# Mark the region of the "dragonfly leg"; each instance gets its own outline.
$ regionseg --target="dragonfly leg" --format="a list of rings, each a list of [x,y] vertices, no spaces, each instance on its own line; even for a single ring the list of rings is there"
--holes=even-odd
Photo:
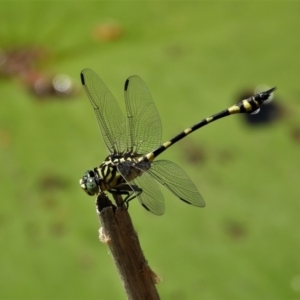
[[[126,209],[128,209],[129,205],[129,202],[138,196],[142,193],[142,189],[140,188],[136,185],[130,185],[125,183],[119,185],[113,189],[109,190],[110,194],[125,195],[125,199],[123,201],[120,205],[121,207],[124,203],[126,205]]]

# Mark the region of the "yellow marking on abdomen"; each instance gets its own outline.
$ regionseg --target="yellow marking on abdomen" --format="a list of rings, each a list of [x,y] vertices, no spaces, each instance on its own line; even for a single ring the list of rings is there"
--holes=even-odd
[[[231,106],[233,107],[228,108],[229,113],[232,114],[239,113],[240,111],[240,110],[239,106],[235,105]]]
[[[244,107],[246,110],[247,111],[251,111],[253,109],[251,105],[247,100],[243,100],[242,102]]]
[[[192,129],[190,128],[188,128],[184,130],[184,132],[186,135],[190,133],[191,131],[192,133]]]
[[[147,160],[150,162],[152,162],[155,158],[153,154],[153,152],[149,153],[146,155]]]
[[[213,117],[210,117],[206,118],[207,123],[211,122],[213,119]]]
[[[171,145],[173,144],[169,141],[167,142],[166,142],[162,145],[166,148],[167,148]]]

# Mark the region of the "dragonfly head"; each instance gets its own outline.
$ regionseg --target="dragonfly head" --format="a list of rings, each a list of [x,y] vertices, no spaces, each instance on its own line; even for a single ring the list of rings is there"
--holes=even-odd
[[[85,172],[83,176],[79,181],[79,183],[81,187],[88,195],[92,196],[98,194],[100,191],[100,183],[99,185],[100,179],[98,173],[96,170],[89,170]]]

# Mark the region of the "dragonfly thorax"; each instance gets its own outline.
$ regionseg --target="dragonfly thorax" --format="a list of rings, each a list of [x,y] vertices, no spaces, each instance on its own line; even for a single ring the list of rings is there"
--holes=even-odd
[[[138,176],[140,176],[142,171],[145,171],[150,168],[150,162],[144,161],[147,160],[145,157],[134,153],[116,154],[115,153],[110,155],[104,160],[100,166],[95,168],[91,170],[86,171],[82,178],[81,178],[79,182],[82,189],[89,195],[96,195],[102,192],[117,189],[119,185],[129,182],[136,178]]]

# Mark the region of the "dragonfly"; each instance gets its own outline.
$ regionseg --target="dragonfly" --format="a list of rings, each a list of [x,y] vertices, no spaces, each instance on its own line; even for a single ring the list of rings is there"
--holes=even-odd
[[[159,186],[160,184],[185,203],[198,207],[205,207],[205,202],[196,186],[182,168],[170,160],[156,160],[157,157],[174,144],[200,128],[217,120],[233,114],[244,113],[256,113],[264,102],[270,98],[276,87],[257,94],[213,115],[204,119],[192,126],[187,128],[165,143],[161,143],[162,127],[159,114],[151,95],[145,83],[140,77],[135,75],[130,77],[125,81],[124,92],[126,111],[126,117],[122,112],[116,100],[108,88],[95,72],[90,69],[84,69],[81,73],[81,82],[94,110],[101,134],[109,154],[99,166],[85,172],[79,182],[82,189],[90,196],[97,195],[108,192],[114,195],[121,195],[124,199],[122,203],[128,208],[130,200],[136,198],[145,209],[156,215],[162,215],[165,211],[164,198]]]

